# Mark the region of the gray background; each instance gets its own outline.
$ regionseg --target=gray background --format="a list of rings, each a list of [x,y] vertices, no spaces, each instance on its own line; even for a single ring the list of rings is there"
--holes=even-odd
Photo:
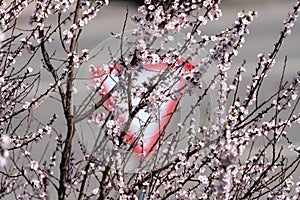
[[[272,51],[273,45],[279,37],[279,33],[283,26],[283,22],[295,1],[287,0],[225,0],[221,7],[223,11],[223,17],[217,22],[210,23],[203,29],[203,33],[208,35],[220,32],[231,26],[236,18],[238,12],[242,10],[254,10],[258,12],[258,17],[254,19],[250,26],[250,35],[246,36],[246,41],[238,56],[234,61],[233,67],[239,66],[245,58],[247,62],[245,77],[244,81],[249,81],[251,74],[254,70],[258,61],[257,56],[258,53],[267,53]],[[102,8],[98,16],[88,25],[79,42],[81,48],[93,49],[99,44],[110,37],[110,32],[120,33],[121,32],[126,12],[127,5],[129,10],[129,15],[136,14],[137,4],[131,2],[121,1],[112,1],[106,8]],[[288,65],[286,79],[291,79],[296,72],[300,70],[300,24],[296,22],[292,35],[286,39],[278,56],[273,70],[269,76],[264,87],[264,91],[261,98],[271,95],[271,91],[278,89],[278,83],[285,55],[288,55]],[[49,98],[49,101],[38,109],[36,115],[42,122],[47,122],[54,112],[58,113],[60,119],[55,122],[55,128],[59,132],[65,133],[66,126],[65,121],[62,115],[62,111],[55,100]],[[79,92],[75,97],[75,104],[79,104],[84,96],[86,95],[84,86],[91,83],[87,81],[77,85]],[[84,121],[82,125],[77,127],[78,132],[85,136],[85,141],[93,140],[89,133],[91,129],[87,128]],[[300,145],[299,126],[290,131],[292,138],[295,138],[296,144]],[[44,72],[41,87],[47,88],[52,79]],[[20,20],[27,22],[31,8],[28,8],[26,12],[22,14]],[[82,69],[79,75],[83,77],[87,77],[88,67]],[[135,25],[129,19],[126,29],[131,30]],[[40,65],[40,57],[34,63],[38,68]],[[300,112],[299,106],[296,112]],[[37,156],[41,152],[36,152]],[[287,156],[292,156],[287,152]],[[54,45],[53,49],[57,48]]]

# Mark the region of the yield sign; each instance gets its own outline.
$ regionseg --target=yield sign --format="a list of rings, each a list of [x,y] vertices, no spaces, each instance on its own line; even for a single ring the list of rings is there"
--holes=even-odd
[[[164,131],[170,121],[172,116],[176,109],[180,99],[169,99],[168,101],[161,103],[159,108],[160,112],[159,120],[148,122],[153,116],[147,112],[143,109],[140,110],[132,121],[129,129],[124,138],[131,146],[132,144],[133,149],[136,154],[147,154],[151,152],[156,149],[156,146],[161,138]],[[99,65],[96,69],[91,75],[93,80],[97,80],[97,84],[102,86],[101,93],[107,94],[116,84],[119,81],[118,74],[120,67],[119,65],[115,65],[110,74],[103,69],[103,65]],[[140,83],[144,82],[147,78],[155,76],[158,72],[167,69],[168,65],[161,62],[156,64],[145,64],[144,69],[139,77],[137,77],[137,82]],[[175,68],[184,66],[184,70],[191,70],[193,67],[193,65],[181,59],[176,63]],[[107,99],[104,104],[107,110],[113,110],[112,104],[113,106],[112,99]],[[184,81],[182,77],[175,85],[174,83],[173,89],[177,88],[178,89],[184,87]],[[138,105],[141,99],[137,97],[132,98],[132,102],[133,108]],[[123,114],[125,115],[119,116],[120,121],[127,122],[128,113]],[[128,105],[124,105],[123,104],[124,108]]]

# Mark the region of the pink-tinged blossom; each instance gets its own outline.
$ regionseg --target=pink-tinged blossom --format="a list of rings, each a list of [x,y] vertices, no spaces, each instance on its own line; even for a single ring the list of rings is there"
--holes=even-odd
[[[38,162],[34,160],[30,162],[30,168],[35,171],[37,171],[39,166]]]

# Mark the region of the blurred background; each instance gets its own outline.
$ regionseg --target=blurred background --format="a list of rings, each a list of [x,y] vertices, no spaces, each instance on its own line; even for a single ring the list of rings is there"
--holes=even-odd
[[[221,4],[221,8],[223,12],[222,18],[218,21],[206,25],[202,31],[205,34],[212,34],[217,33],[231,26],[236,18],[238,12],[243,11],[253,10],[258,12],[258,17],[254,20],[250,26],[250,34],[246,38],[246,42],[239,55],[236,61],[239,62],[245,58],[250,65],[250,62],[256,62],[256,55],[259,53],[265,53],[271,51],[274,43],[278,38],[280,30],[283,26],[283,21],[296,1],[292,0],[237,0],[223,0]],[[129,15],[136,14],[137,7],[140,5],[143,0],[132,1],[116,0],[110,0],[110,3],[107,7],[107,9],[102,9],[99,15],[88,28],[89,37],[85,38],[84,44],[88,47],[92,47],[96,41],[102,42],[106,38],[110,37],[110,32],[120,32],[123,24],[126,12],[126,6],[129,10]],[[288,54],[290,62],[298,57],[300,48],[300,25],[296,23],[291,36],[285,42],[280,55]],[[135,25],[128,20],[127,29],[132,29]]]
[[[238,57],[234,59],[233,68],[236,68],[242,64],[243,60],[247,62],[245,66],[247,71],[244,74],[244,83],[249,83],[252,73],[257,65],[257,54],[261,53],[267,54],[273,50],[274,44],[278,40],[280,31],[283,27],[283,23],[296,0],[223,0],[221,6],[223,13],[222,18],[218,21],[206,24],[202,31],[203,34],[212,35],[220,32],[231,26],[237,17],[237,13],[243,10],[247,11],[253,10],[258,12],[258,17],[254,19],[249,28],[251,33],[246,36],[246,41],[242,49],[240,49]],[[101,8],[99,15],[87,25],[82,33],[79,43],[79,49],[95,49],[97,45],[105,43],[105,40],[111,37],[111,32],[120,33],[122,30],[127,7],[130,15],[138,14],[137,9],[143,0],[131,1],[110,0],[110,4],[107,7]],[[292,30],[292,35],[286,39],[277,57],[275,66],[265,82],[261,99],[268,97],[278,88],[280,77],[285,56],[288,56],[286,79],[290,81],[297,71],[300,71],[300,19]],[[42,122],[47,123],[53,112],[57,113],[59,117],[55,122],[55,129],[61,133],[66,133],[66,126],[61,107],[55,99],[48,99],[46,103],[36,110],[36,117]],[[99,127],[95,126],[94,129],[88,126],[86,120],[76,127],[79,134],[74,142],[84,139],[84,141],[88,146],[95,142],[93,134],[98,133]],[[77,86],[79,92],[75,98],[78,104],[88,93],[80,93],[86,91],[86,85],[93,83],[89,79],[83,84]],[[296,142],[295,146],[300,146],[300,126],[296,127],[290,130],[289,134]],[[42,88],[47,88],[53,80],[46,71],[40,84]],[[21,15],[21,19],[25,28],[32,10],[30,7]],[[126,30],[134,29],[135,25],[128,19]],[[34,65],[40,69],[41,61],[40,57],[34,61]],[[88,77],[88,66],[82,69],[85,74],[78,75]],[[58,47],[49,45],[49,49],[53,51]],[[287,157],[295,156],[285,152]],[[58,38],[54,38],[58,46],[59,45]],[[299,113],[300,109],[298,105],[296,112]],[[57,23],[55,19],[50,23]],[[78,149],[78,144],[73,146]],[[37,150],[35,154],[41,154]],[[61,52],[56,52],[59,56]],[[300,172],[296,172],[298,176]],[[82,156],[80,154],[75,156]]]
[[[203,34],[211,35],[219,33],[232,25],[237,17],[237,13],[243,10],[248,11],[252,10],[258,12],[258,17],[249,25],[250,34],[246,36],[246,41],[242,49],[240,49],[238,57],[235,58],[232,66],[236,69],[242,64],[243,60],[246,60],[244,79],[242,86],[250,83],[250,79],[258,61],[257,55],[260,53],[267,54],[273,50],[274,44],[279,38],[280,31],[283,27],[283,22],[286,18],[293,5],[297,1],[287,0],[223,0],[221,7],[223,14],[222,18],[218,21],[208,23],[202,30]],[[101,43],[111,36],[110,32],[119,33],[121,32],[126,13],[127,7],[129,11],[129,16],[136,14],[138,6],[141,5],[142,1],[129,1],[111,0],[109,5],[101,10],[99,15],[91,23],[87,28],[85,34],[81,39],[81,48],[93,49],[96,45]],[[285,56],[288,56],[286,79],[291,80],[300,69],[300,25],[298,21],[292,30],[292,35],[285,40],[279,53],[276,60],[276,64],[264,84],[261,95],[259,96],[260,100],[266,99],[277,90],[281,74]],[[300,127],[297,126],[289,130],[290,137],[294,139],[300,147]],[[128,19],[126,30],[130,30],[136,26]],[[290,158],[294,156],[287,151],[286,156]],[[300,107],[298,106],[296,113],[300,113]],[[232,74],[236,71],[232,69]]]
[[[243,10],[247,11],[252,10],[257,11],[258,15],[249,26],[250,34],[246,36],[246,41],[242,49],[240,49],[239,54],[234,60],[233,68],[237,68],[245,59],[247,63],[245,67],[247,71],[244,75],[246,80],[250,78],[252,73],[257,65],[257,54],[262,53],[267,54],[273,50],[274,44],[278,40],[280,31],[283,27],[283,22],[286,18],[293,5],[297,1],[293,0],[223,0],[221,4],[223,15],[220,20],[208,23],[202,30],[203,34],[213,35],[220,32],[231,26],[237,17],[237,13]],[[110,32],[120,33],[121,32],[126,12],[128,6],[129,16],[137,13],[137,7],[141,4],[142,0],[136,1],[129,1],[111,0],[109,5],[101,10],[96,19],[92,21],[90,25],[86,28],[85,36],[81,37],[81,48],[86,48],[91,49],[111,36]],[[292,35],[286,38],[277,57],[275,66],[267,80],[264,88],[267,92],[263,94],[267,96],[273,91],[278,89],[278,84],[285,56],[288,55],[288,62],[286,76],[287,79],[291,79],[300,68],[300,21],[297,21],[293,29]],[[129,30],[136,26],[128,19],[126,30]],[[300,136],[298,140],[300,145]],[[300,130],[296,131],[300,134]]]
[[[254,19],[249,28],[251,33],[246,36],[246,41],[242,49],[240,49],[238,57],[234,59],[233,68],[237,68],[245,59],[247,63],[245,67],[247,71],[244,75],[244,79],[245,83],[249,83],[251,75],[257,65],[257,54],[262,53],[267,54],[273,50],[274,43],[278,40],[280,31],[283,27],[283,23],[296,0],[223,0],[221,6],[223,13],[222,18],[218,21],[207,24],[202,31],[203,34],[212,35],[220,32],[231,26],[237,17],[237,13],[243,10],[248,11],[253,10],[258,12],[258,17]],[[101,9],[99,15],[86,26],[86,30],[82,32],[82,36],[79,42],[81,49],[87,48],[91,50],[111,37],[111,32],[120,33],[122,30],[127,7],[130,15],[137,14],[137,9],[143,0],[130,1],[111,0],[109,5]],[[263,89],[263,93],[260,98],[269,97],[273,91],[277,90],[284,61],[285,56],[288,56],[286,79],[291,80],[295,73],[300,70],[300,21],[295,23],[291,37],[286,38],[275,62],[277,63],[265,82]],[[50,101],[38,110],[39,119],[46,122],[52,114],[47,111],[51,108],[51,111],[61,113],[61,108],[57,108],[57,101]],[[300,147],[300,128],[299,126],[292,129],[290,133],[295,140]],[[57,130],[65,133],[65,122],[61,114],[61,120],[57,120],[55,124]],[[77,130],[83,134],[87,141],[89,140],[88,134],[88,130],[83,126]],[[135,27],[135,24],[128,20],[126,30],[129,30]],[[40,84],[48,88],[50,77],[45,76],[45,82]],[[25,22],[29,18],[30,12],[24,13],[21,17],[26,17]],[[77,90],[82,91],[86,90],[83,86],[79,86]],[[88,73],[88,68],[84,68],[85,72]],[[81,95],[77,95],[77,98],[81,99]],[[299,105],[296,112],[300,112]],[[40,67],[40,60],[37,60],[38,64]]]

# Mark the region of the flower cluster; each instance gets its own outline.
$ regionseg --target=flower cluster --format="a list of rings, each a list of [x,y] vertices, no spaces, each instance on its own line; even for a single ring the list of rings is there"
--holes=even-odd
[[[287,18],[284,22],[284,30],[282,30],[282,34],[285,36],[289,36],[290,35],[292,31],[291,30],[295,23],[298,17],[299,8],[299,4],[300,2],[296,2],[298,3],[295,6],[294,4],[293,10],[294,11],[290,12]]]

